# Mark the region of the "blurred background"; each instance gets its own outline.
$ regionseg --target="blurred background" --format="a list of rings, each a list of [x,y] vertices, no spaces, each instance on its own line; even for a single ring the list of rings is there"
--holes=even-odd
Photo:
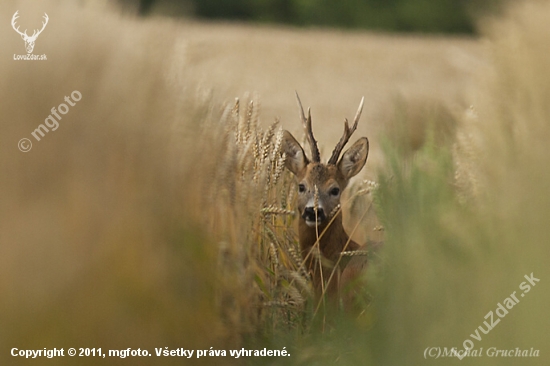
[[[127,11],[132,11],[144,16],[152,14],[175,16],[197,17],[203,19],[218,19],[264,23],[277,23],[301,26],[326,26],[349,29],[355,28],[388,31],[444,33],[475,33],[475,18],[484,13],[493,11],[503,0],[483,0],[479,1],[467,0],[346,0],[337,2],[325,0],[168,0],[120,0],[119,4]]]
[[[428,364],[539,365],[548,363],[549,246],[549,190],[550,86],[550,5],[548,1],[371,0],[161,1],[8,0],[1,3],[0,98],[0,364],[40,365],[49,361],[16,359],[9,355],[10,348],[28,349],[82,347],[112,349],[169,347],[195,349],[288,349],[291,358],[207,358],[190,360],[188,364],[293,364],[297,365]],[[344,118],[352,118],[363,95],[366,103],[356,136],[369,136],[371,149],[366,166],[345,193],[343,214],[346,228],[358,242],[385,239],[385,245],[364,276],[362,313],[328,315],[318,310],[298,257],[294,181],[283,168],[279,152],[282,128],[302,136],[294,91],[312,111],[314,133],[325,158],[342,134]],[[426,347],[459,347],[483,323],[485,315],[511,294],[530,273],[541,280],[475,348],[540,349],[540,358],[493,358],[425,360]],[[24,43],[9,23],[17,10],[20,29],[36,30],[47,12],[50,22],[37,39],[34,54],[47,54],[47,61],[15,61],[14,55],[26,54]],[[75,89],[83,96],[59,121],[59,128],[36,141],[31,134]],[[115,359],[63,358],[48,363],[65,364],[182,364],[181,358]],[[22,137],[32,140],[32,149],[24,154],[17,146]]]

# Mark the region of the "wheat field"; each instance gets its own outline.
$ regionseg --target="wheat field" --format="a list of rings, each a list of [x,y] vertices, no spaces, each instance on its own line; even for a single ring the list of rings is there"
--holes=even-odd
[[[550,176],[547,170],[550,111],[548,106],[550,6],[546,1],[518,2],[498,17],[480,20],[480,37],[412,36],[192,21],[157,18],[138,19],[94,2],[52,1],[4,1],[0,6],[4,29],[0,54],[0,325],[0,364],[189,364],[393,365],[461,362],[455,357],[430,362],[424,355],[429,347],[462,348],[467,338],[485,355],[460,361],[468,364],[541,365],[548,362],[548,259]],[[363,95],[366,103],[356,136],[369,136],[371,149],[366,167],[346,191],[342,213],[346,228],[358,242],[383,239],[386,243],[364,275],[365,286],[361,313],[325,313],[313,297],[310,280],[299,255],[295,183],[281,156],[282,128],[302,137],[294,91],[312,111],[313,128],[325,159],[342,134],[344,118],[351,119]],[[26,359],[9,354],[14,349],[66,348],[153,349],[287,349],[291,357],[203,357],[184,361],[179,357],[92,358]],[[485,320],[531,273],[541,281],[489,332],[477,340],[469,337]],[[24,43],[8,24],[17,9],[21,28],[35,29],[46,11],[50,21],[36,42],[34,54],[47,54],[47,61],[15,61],[13,54],[25,54]],[[82,96],[39,141],[31,134],[76,90]],[[541,350],[539,357],[489,357],[487,349]],[[19,151],[18,142],[25,137],[33,143],[30,152]]]

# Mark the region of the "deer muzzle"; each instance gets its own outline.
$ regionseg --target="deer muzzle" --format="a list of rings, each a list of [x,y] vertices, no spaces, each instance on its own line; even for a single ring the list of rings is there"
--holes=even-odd
[[[318,226],[323,223],[326,219],[327,218],[325,213],[323,209],[322,208],[318,208],[316,213],[314,207],[306,207],[303,212],[302,217],[305,221],[306,225],[310,227]]]

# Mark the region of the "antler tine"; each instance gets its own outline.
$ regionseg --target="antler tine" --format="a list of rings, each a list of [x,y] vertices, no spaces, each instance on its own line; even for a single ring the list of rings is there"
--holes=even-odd
[[[12,25],[15,25],[16,18],[17,19],[19,18],[18,11],[16,11],[13,16],[12,19]]]
[[[320,162],[320,155],[317,143],[313,135],[312,129],[310,109],[308,107],[308,115],[307,119],[306,119],[301,101],[297,92],[296,93],[297,101],[300,108],[300,115],[302,123],[306,133],[309,144],[311,149],[312,159],[313,162]]]
[[[354,119],[354,123],[351,129],[350,129],[347,118],[345,120],[344,127],[344,131],[343,135],[333,151],[332,155],[327,164],[337,164],[340,154],[352,135],[355,131],[357,127],[362,111],[364,103],[364,96],[361,101],[357,111]]]
[[[12,18],[12,19],[11,23],[14,30],[21,35],[25,34],[26,36],[26,30],[23,32],[19,31],[19,26],[16,27],[16,20],[19,18],[18,11],[16,11]]]
[[[48,15],[45,12],[45,15],[43,17],[45,21],[42,22],[42,29],[38,31],[39,30],[35,30],[35,34],[37,32],[36,37],[43,31],[48,23],[49,19]],[[33,34],[34,37],[36,35],[34,34]]]

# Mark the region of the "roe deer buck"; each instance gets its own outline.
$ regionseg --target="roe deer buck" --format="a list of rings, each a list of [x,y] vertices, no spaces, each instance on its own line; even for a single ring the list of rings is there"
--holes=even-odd
[[[285,166],[297,177],[299,190],[297,202],[300,215],[299,224],[299,240],[302,254],[306,267],[311,272],[316,295],[327,293],[332,299],[358,276],[366,263],[366,257],[354,257],[346,264],[340,259],[342,251],[355,251],[361,249],[360,245],[350,239],[343,228],[342,215],[334,212],[339,210],[341,195],[351,178],[360,172],[367,160],[369,145],[367,137],[362,137],[357,141],[339,158],[341,152],[356,128],[362,112],[364,97],[361,101],[351,129],[346,118],[344,126],[344,133],[326,164],[321,163],[319,150],[312,131],[310,109],[306,118],[300,99],[296,92],[301,118],[311,150],[311,160],[307,158],[303,148],[291,134],[285,130],[283,140],[283,151],[286,155]],[[353,294],[347,294],[345,300],[351,300]]]

